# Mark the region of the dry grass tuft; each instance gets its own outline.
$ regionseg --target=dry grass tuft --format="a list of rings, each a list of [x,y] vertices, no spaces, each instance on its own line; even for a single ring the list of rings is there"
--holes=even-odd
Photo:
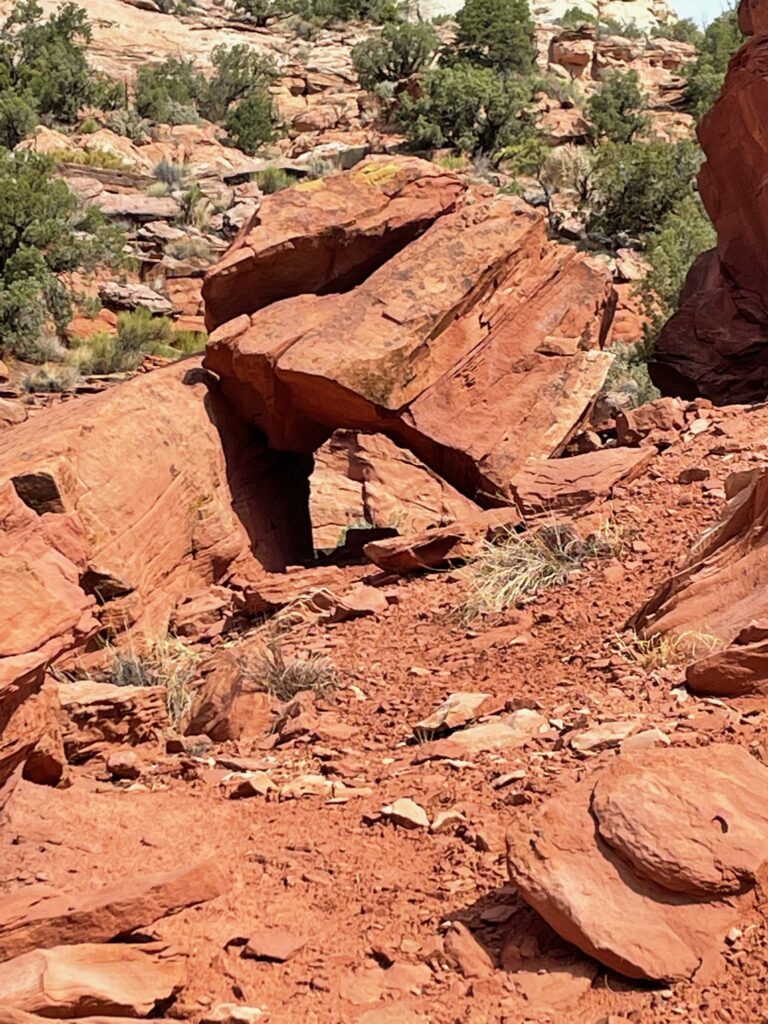
[[[634,632],[618,636],[614,642],[615,651],[633,666],[646,672],[669,667],[686,665],[715,652],[723,646],[723,642],[717,637],[709,634],[692,631],[686,631],[680,634],[656,634],[648,638],[643,638]]]
[[[470,561],[464,571],[464,576],[470,583],[470,595],[463,610],[465,619],[470,620],[485,612],[499,612],[532,599],[543,591],[566,581],[572,573],[595,559],[615,557],[624,547],[624,534],[612,520],[605,526],[582,539],[570,524],[552,524],[524,534],[509,532],[499,540],[485,543],[479,554]]]
[[[241,656],[240,668],[247,674],[258,679],[266,691],[282,702],[291,701],[298,693],[306,691],[324,692],[335,688],[338,684],[338,674],[333,662],[325,656],[314,653],[288,661],[277,642],[268,642],[260,652]]]
[[[163,686],[166,690],[166,704],[170,720],[175,728],[180,728],[191,708],[195,693],[193,683],[198,673],[200,654],[179,640],[170,637],[149,646],[146,650],[128,649],[115,651],[109,668],[103,673],[101,680],[120,686]]]

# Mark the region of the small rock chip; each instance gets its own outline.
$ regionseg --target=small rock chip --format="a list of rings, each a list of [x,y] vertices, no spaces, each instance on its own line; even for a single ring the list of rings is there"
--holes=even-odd
[[[460,922],[455,921],[451,923],[444,940],[444,949],[447,960],[466,978],[474,978],[479,979],[489,977],[493,974],[495,969],[492,959],[485,949],[474,937],[467,927]]]
[[[257,796],[265,796],[270,792],[278,789],[267,773],[260,771],[242,778],[236,777],[230,780],[232,787],[228,793],[229,799],[242,799]]]
[[[306,939],[281,927],[273,926],[265,926],[252,933],[241,955],[246,958],[272,962],[286,962],[305,946]]]
[[[636,729],[637,723],[633,721],[614,721],[600,724],[587,729],[576,732],[570,738],[569,744],[574,751],[583,755],[588,755],[616,747]]]
[[[428,829],[430,825],[429,819],[424,808],[409,798],[401,798],[382,808],[382,815],[394,824],[401,827],[412,830],[421,829]]]
[[[116,779],[125,780],[134,780],[139,778],[142,773],[142,765],[136,753],[130,750],[117,750],[109,754],[106,761],[106,767],[111,776]]]
[[[433,821],[430,827],[430,831],[434,834],[441,834],[453,831],[461,824],[466,824],[467,819],[464,814],[454,809],[439,812]]]
[[[215,1006],[200,1017],[200,1024],[262,1024],[265,1018],[265,1012],[262,1008],[229,1003],[222,1003]]]
[[[670,745],[670,739],[668,735],[658,728],[651,728],[627,737],[620,742],[620,750],[622,754],[642,751],[656,747],[665,747]]]

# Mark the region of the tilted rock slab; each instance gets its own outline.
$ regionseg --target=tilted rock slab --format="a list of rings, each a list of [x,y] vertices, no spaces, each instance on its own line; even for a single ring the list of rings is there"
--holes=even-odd
[[[615,298],[605,266],[547,240],[543,219],[517,198],[501,196],[468,203],[442,216],[352,289],[340,294],[312,294],[314,279],[293,272],[293,296],[265,306],[266,296],[232,279],[229,257],[210,271],[204,289],[212,322],[220,322],[221,295],[229,280],[242,313],[213,330],[204,363],[222,377],[222,387],[241,415],[261,429],[274,449],[312,453],[339,427],[389,434],[466,496],[492,503],[509,503],[508,484],[513,472],[529,457],[547,458],[559,453],[583,417],[604,380],[613,357],[604,350]],[[280,254],[280,267],[292,267],[293,248]],[[354,173],[333,180],[349,182]]]
[[[147,926],[160,918],[184,908],[214,899],[225,890],[225,880],[221,868],[213,861],[206,861],[191,868],[150,876],[142,880],[123,883],[94,891],[62,894],[48,886],[29,887],[4,898],[0,912],[0,962],[40,947],[46,948],[64,943],[104,942]]]
[[[186,963],[182,957],[152,953],[151,949],[139,946],[92,944],[88,943],[34,951],[0,964],[0,1002],[45,1017],[81,1017],[87,1015],[113,1015],[117,1017],[143,1017],[149,1015],[157,1005],[173,998],[186,984]]]
[[[768,472],[763,471],[732,498],[721,522],[703,536],[693,550],[686,565],[662,585],[632,620],[633,626],[647,635],[657,634],[687,636],[700,656],[715,645],[731,644],[753,622],[768,624],[768,542]]]
[[[633,755],[622,755],[550,800],[537,814],[521,820],[508,834],[508,864],[511,877],[523,896],[562,937],[611,968],[630,977],[657,980],[690,979],[717,952],[729,930],[754,903],[756,889],[764,883],[768,853],[768,770],[740,747],[723,744],[700,748],[655,749]]]

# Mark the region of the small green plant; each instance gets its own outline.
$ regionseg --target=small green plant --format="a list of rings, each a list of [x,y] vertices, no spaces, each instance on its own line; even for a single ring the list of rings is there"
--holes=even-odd
[[[386,24],[380,36],[366,39],[355,45],[352,51],[352,59],[361,87],[371,92],[382,82],[396,83],[419,72],[428,65],[439,44],[439,39],[432,25],[422,23]]]
[[[180,189],[183,185],[186,175],[186,167],[182,164],[178,164],[163,157],[154,168],[153,175],[158,181],[162,182],[173,189]]]
[[[570,8],[559,18],[557,23],[562,27],[568,29],[579,29],[596,25],[596,19],[594,15],[588,13],[577,7]]]
[[[535,60],[534,35],[534,25],[527,0],[465,0],[465,4],[456,15],[458,26],[456,44],[459,56],[477,64],[493,68],[506,76],[531,74]]]
[[[466,157],[458,154],[450,153],[447,153],[436,156],[434,161],[437,165],[446,170],[457,171],[466,171],[468,163]]]
[[[290,188],[296,183],[296,179],[282,168],[276,167],[268,167],[257,173],[256,178],[259,189],[265,194],[269,195]]]
[[[62,393],[72,390],[78,380],[78,373],[76,368],[69,366],[61,367],[40,369],[34,372],[23,375],[20,381],[21,390],[30,394],[39,393]]]
[[[682,18],[670,24],[654,26],[651,31],[651,38],[657,38],[668,39],[693,44],[698,50],[704,41],[704,34],[696,22],[690,18]]]
[[[723,647],[723,641],[714,635],[692,631],[686,631],[679,634],[654,634],[649,637],[644,638],[633,632],[617,636],[613,644],[615,651],[631,665],[644,671],[650,671],[688,664],[715,652]]]
[[[209,240],[204,236],[189,235],[182,238],[173,240],[165,246],[165,255],[180,260],[199,260],[208,263],[214,262],[216,255]]]
[[[147,310],[140,309],[130,312],[119,313],[117,320],[117,335],[99,331],[75,347],[75,358],[81,372],[93,374],[108,374],[133,371],[138,367],[145,355],[156,355],[173,359],[202,350],[205,344],[205,336],[194,331],[174,331],[172,321],[164,317],[155,317]]]
[[[116,155],[99,149],[87,150],[72,149],[56,153],[56,161],[60,163],[76,164],[82,166],[125,171],[132,170],[131,165]]]
[[[624,542],[623,534],[614,522],[610,522],[585,538],[578,535],[571,525],[554,523],[522,534],[510,532],[494,543],[487,542],[466,567],[463,574],[469,585],[470,593],[464,608],[464,618],[470,620],[483,613],[496,612],[530,601],[543,591],[567,581],[571,574],[592,560],[611,557],[621,552]]]
[[[304,657],[287,661],[278,643],[271,641],[259,654],[243,655],[241,662],[241,669],[260,683],[266,691],[282,702],[290,701],[300,692],[309,691],[322,692],[335,688],[338,684],[338,676],[336,668],[328,658],[313,652]]]

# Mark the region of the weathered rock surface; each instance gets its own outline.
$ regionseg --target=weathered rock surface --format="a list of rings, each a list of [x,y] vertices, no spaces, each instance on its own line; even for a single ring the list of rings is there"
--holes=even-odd
[[[663,392],[689,398],[701,395],[721,404],[762,400],[768,392],[768,352],[765,341],[768,325],[768,277],[762,242],[768,224],[763,206],[758,199],[768,167],[768,151],[763,143],[759,112],[768,97],[766,7],[757,0],[745,0],[741,5],[741,29],[755,34],[732,59],[720,97],[697,130],[707,158],[698,178],[703,203],[718,232],[717,250],[702,255],[693,266],[680,297],[679,310],[664,328],[655,348],[650,370],[653,381]],[[739,175],[733,175],[733,167],[740,167]]]
[[[426,161],[411,159],[394,162],[384,158],[372,158],[349,174],[311,181],[265,198],[250,224],[246,226],[226,256],[207,276],[203,292],[206,308],[206,323],[210,331],[242,314],[252,314],[270,303],[302,293],[319,294],[330,291],[344,291],[360,281],[428,227],[439,216],[453,209],[466,188],[455,176]]]
[[[694,693],[721,696],[765,695],[768,691],[768,631],[767,627],[754,626],[743,629],[729,646],[698,660],[686,669],[686,681],[689,687]]]
[[[455,490],[408,451],[396,445],[384,435],[339,430],[315,454],[315,467],[310,480],[310,508],[315,546],[319,549],[336,547],[350,526],[394,527],[402,534],[441,526],[479,512],[479,507]]]
[[[58,686],[58,696],[61,708],[64,748],[69,762],[74,763],[83,762],[100,753],[111,744],[134,745],[158,740],[170,725],[166,703],[166,691],[164,686],[117,685],[87,679],[63,683]]]
[[[768,622],[768,593],[764,584],[768,570],[768,545],[765,541],[768,530],[768,472],[763,471],[733,497],[720,524],[705,534],[694,548],[685,567],[660,586],[648,603],[638,612],[633,621],[637,628],[649,635],[655,633],[702,638],[704,647],[709,639],[730,645],[753,622]],[[728,654],[714,655],[722,665]]]
[[[222,386],[241,414],[261,429],[275,449],[311,452],[337,427],[384,432],[397,439],[463,494],[486,501],[509,501],[508,486],[514,472],[527,458],[557,455],[584,416],[603,381],[612,357],[603,350],[615,300],[605,268],[578,254],[548,243],[542,218],[516,198],[498,196],[440,215],[430,206],[433,223],[415,242],[399,236],[399,249],[348,293],[311,296],[309,291],[329,291],[330,283],[316,282],[314,269],[303,276],[296,268],[296,239],[290,251],[268,247],[270,273],[259,277],[270,282],[270,294],[240,283],[236,267],[253,265],[254,250],[237,246],[207,277],[205,290],[210,326],[222,325],[211,336],[204,363],[223,378]],[[326,181],[359,190],[355,171]],[[391,175],[410,172],[411,162],[393,163],[382,168]],[[285,299],[271,286],[286,274]],[[413,224],[411,198],[401,216]],[[290,201],[298,205],[304,194],[299,191]]]
[[[537,815],[513,827],[507,839],[510,875],[524,897],[561,936],[608,966],[631,977],[661,980],[692,978],[723,941],[726,934],[752,902],[765,873],[768,808],[764,796],[768,771],[742,748],[723,744],[691,749],[658,749],[616,758],[613,762],[550,800]]]
[[[265,668],[267,663],[257,657],[258,651],[254,652],[253,645],[249,645],[247,654],[238,655],[226,650],[214,655],[202,670],[203,683],[195,698],[185,731],[188,735],[206,735],[214,741],[260,739],[268,733],[273,722],[276,702],[266,690],[266,680],[258,670],[260,665]]]
[[[184,986],[186,979],[186,965],[181,957],[153,953],[140,947],[115,944],[81,944],[34,951],[0,964],[0,1001],[21,1010],[39,1014],[44,1017],[76,1017],[101,1014],[119,1017],[141,1017],[149,1015],[157,1005],[173,998]]]
[[[63,894],[47,885],[27,887],[4,898],[0,916],[0,960],[6,960],[35,949],[74,943],[105,942],[147,926],[168,914],[216,898],[224,891],[224,876],[215,862],[206,861],[191,868],[150,876],[140,881],[132,881],[94,891]]]

